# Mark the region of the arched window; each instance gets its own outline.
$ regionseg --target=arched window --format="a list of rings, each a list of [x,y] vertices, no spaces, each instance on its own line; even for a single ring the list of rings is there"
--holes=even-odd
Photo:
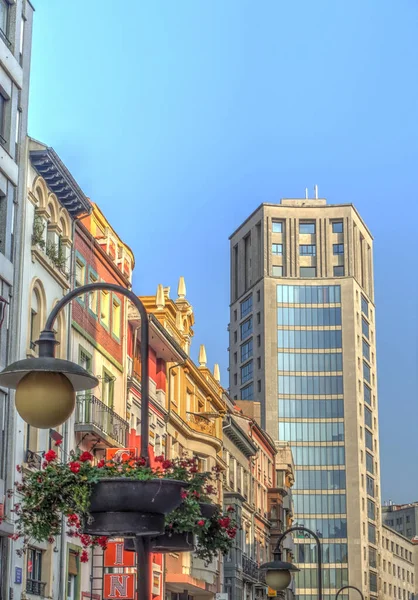
[[[32,292],[31,302],[30,317],[30,337],[29,341],[31,350],[37,351],[37,347],[35,343],[39,338],[40,330],[41,304],[41,300],[39,291],[35,286]]]
[[[55,323],[54,328],[56,334],[56,338],[59,343],[56,347],[55,354],[57,358],[65,359],[66,355],[66,344],[65,327],[64,318],[61,312],[57,318]]]

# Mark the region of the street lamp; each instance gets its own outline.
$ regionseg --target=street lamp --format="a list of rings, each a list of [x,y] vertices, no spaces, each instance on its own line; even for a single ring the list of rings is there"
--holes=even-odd
[[[143,304],[132,291],[118,285],[102,282],[98,282],[79,287],[67,293],[52,310],[40,335],[40,339],[36,342],[39,347],[39,357],[21,360],[11,364],[0,373],[0,385],[16,390],[16,408],[25,422],[39,428],[53,428],[63,423],[73,412],[75,405],[75,392],[95,388],[98,384],[98,379],[76,363],[55,358],[55,347],[57,343],[53,326],[60,311],[73,299],[83,294],[101,290],[115,292],[128,298],[138,310],[141,318],[141,455],[149,465],[149,373],[148,369],[149,341],[149,327],[147,313]],[[150,600],[150,544],[148,537],[136,537],[136,549],[138,558],[137,589],[137,597],[141,600]]]
[[[354,586],[348,585],[346,586],[344,586],[338,590],[338,591],[335,598],[337,600],[338,597],[340,593],[347,589],[353,589],[357,591],[360,594],[361,600],[364,600],[364,598],[363,594],[360,589]]]
[[[260,569],[266,571],[265,577],[266,583],[269,587],[277,591],[285,590],[290,584],[292,578],[291,571],[295,572],[301,570],[291,563],[282,561],[282,550],[281,546],[286,535],[294,531],[304,531],[314,538],[317,546],[318,591],[318,600],[322,600],[322,555],[321,546],[319,538],[314,532],[307,528],[302,526],[296,526],[290,528],[279,536],[276,547],[273,553],[274,559],[272,562],[266,563],[260,566]]]

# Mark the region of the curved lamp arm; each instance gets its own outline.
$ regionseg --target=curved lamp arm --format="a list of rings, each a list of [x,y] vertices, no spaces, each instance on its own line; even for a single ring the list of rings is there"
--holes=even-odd
[[[350,589],[356,590],[360,595],[361,599],[364,600],[364,598],[363,594],[360,589],[354,586],[348,585],[339,589],[336,595],[335,599],[337,600],[339,594],[345,590]]]
[[[44,328],[37,343],[39,347],[39,357],[43,356],[54,357],[55,346],[57,343],[53,329],[54,323],[60,311],[70,302],[75,298],[83,294],[99,290],[110,291],[120,294],[128,298],[132,302],[139,312],[141,319],[141,433],[141,456],[149,460],[149,367],[148,363],[149,347],[149,325],[147,313],[143,304],[137,296],[130,290],[118,285],[104,282],[96,282],[98,283],[87,284],[74,289],[67,293],[56,305],[49,314]]]
[[[318,600],[322,600],[322,549],[320,541],[318,535],[311,530],[305,527],[301,526],[295,526],[290,528],[280,535],[277,542],[276,547],[273,553],[275,558],[281,561],[282,555],[282,549],[281,547],[285,537],[290,533],[296,531],[303,531],[307,533],[314,538],[317,546],[317,562],[318,584]]]

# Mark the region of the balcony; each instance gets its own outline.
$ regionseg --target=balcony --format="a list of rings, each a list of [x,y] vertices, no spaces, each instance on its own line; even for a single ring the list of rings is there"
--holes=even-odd
[[[209,435],[215,437],[216,435],[216,430],[215,423],[211,422],[208,418],[191,413],[187,413],[187,421],[190,427],[195,431]]]
[[[109,407],[93,395],[86,393],[77,396],[75,431],[93,434],[103,440],[108,446],[112,446],[116,445],[122,447],[126,446],[129,423],[121,417]]]
[[[45,593],[46,582],[42,582],[37,580],[29,579],[27,579],[26,584],[26,591],[27,593],[32,595],[44,597]]]
[[[244,554],[242,556],[242,566],[243,576],[248,579],[252,580],[257,583],[259,576],[259,571],[257,563],[253,560]]]

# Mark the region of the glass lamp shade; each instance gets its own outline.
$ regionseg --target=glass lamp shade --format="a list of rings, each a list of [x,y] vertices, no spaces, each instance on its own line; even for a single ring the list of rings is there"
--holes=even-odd
[[[45,373],[35,371],[22,378],[18,385],[16,390],[15,401],[16,408],[19,414],[25,422],[34,427],[45,429],[55,428],[65,422],[71,415],[75,407],[75,392],[71,383],[67,377],[60,373]]]
[[[292,579],[291,574],[289,570],[281,570],[271,569],[266,571],[265,579],[268,586],[272,589],[277,591],[284,590],[288,587]]]

